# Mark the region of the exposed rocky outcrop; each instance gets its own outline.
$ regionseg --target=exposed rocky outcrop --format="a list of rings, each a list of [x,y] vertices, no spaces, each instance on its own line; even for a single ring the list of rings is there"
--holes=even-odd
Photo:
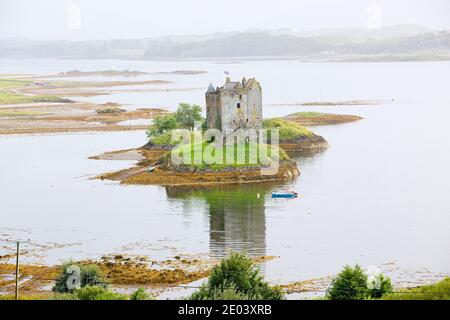
[[[329,147],[328,143],[323,137],[319,135],[314,134],[309,137],[303,136],[293,140],[284,141],[280,143],[280,147],[286,151],[287,153],[292,152],[315,151],[320,151],[325,149]]]

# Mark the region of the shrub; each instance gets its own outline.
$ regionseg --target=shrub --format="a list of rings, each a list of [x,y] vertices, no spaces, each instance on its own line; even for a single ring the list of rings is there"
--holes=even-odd
[[[127,300],[128,296],[124,294],[120,294],[112,291],[101,286],[95,286],[87,285],[75,291],[75,296],[80,300]]]
[[[167,115],[165,116],[155,117],[152,125],[147,132],[147,137],[149,138],[161,135],[174,129],[177,127],[177,122],[174,115]]]
[[[97,286],[106,288],[107,284],[102,275],[100,271],[96,265],[77,265],[72,262],[73,261],[69,261],[62,264],[62,271],[56,280],[53,290],[54,292],[65,293],[70,293],[74,292],[75,288],[69,288],[67,284],[71,279],[68,278],[73,277],[77,277],[76,273],[69,268],[73,266],[79,268],[79,284],[81,288],[88,285]]]
[[[140,288],[138,289],[130,295],[130,300],[151,300],[152,298],[152,296],[147,293],[146,293],[144,288]]]
[[[327,292],[326,298],[332,300],[351,300],[374,299],[378,299],[388,293],[392,292],[393,287],[390,278],[382,274],[377,274],[373,280],[369,280],[367,275],[359,265],[354,266],[356,267],[345,266],[344,268],[333,281]]]
[[[376,279],[374,279],[369,287],[368,291],[370,298],[377,299],[378,299],[391,292],[392,292],[393,288],[390,278],[383,275],[384,274],[379,274]]]
[[[250,258],[245,255],[237,253],[232,253],[229,257],[221,261],[220,265],[215,267],[212,271],[207,283],[203,285],[200,289],[192,294],[190,299],[195,300],[205,300],[212,299],[216,300],[225,299],[238,299],[242,300],[246,299],[257,300],[280,300],[284,298],[283,294],[279,288],[270,286],[262,277],[259,269]]]
[[[154,298],[145,292],[144,288],[140,288],[135,291],[129,295],[117,293],[104,287],[100,286],[93,286],[89,285],[82,288],[76,290],[72,293],[55,293],[53,297],[54,300],[129,300],[151,300]]]
[[[96,110],[97,115],[98,114],[114,114],[126,112],[126,110],[118,107],[111,107],[109,108],[100,109]]]
[[[219,292],[215,293],[212,299],[213,300],[252,300],[250,296],[241,292],[240,292],[233,286],[229,286],[231,287],[227,288],[221,292]]]
[[[191,300],[257,300],[257,298],[252,298],[247,294],[240,292],[236,289],[235,285],[231,284],[223,290],[214,290],[208,291],[208,286],[204,283],[199,290],[190,297]]]
[[[328,290],[326,295],[328,299],[333,300],[360,300],[365,299],[369,297],[369,293],[367,287],[367,276],[359,265],[357,265],[353,268],[347,266],[341,271],[333,281],[331,286]]]

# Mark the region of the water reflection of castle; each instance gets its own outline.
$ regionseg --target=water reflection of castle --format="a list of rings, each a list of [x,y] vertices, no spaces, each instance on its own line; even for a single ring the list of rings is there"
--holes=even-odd
[[[169,197],[188,200],[193,198],[205,200],[207,205],[206,209],[209,221],[209,241],[210,255],[217,257],[226,255],[230,250],[242,252],[246,252],[251,255],[266,255],[266,229],[264,196],[269,190],[271,186],[260,185],[245,185],[221,187],[195,188],[187,188],[167,187],[166,191]],[[260,197],[256,197],[259,192]]]

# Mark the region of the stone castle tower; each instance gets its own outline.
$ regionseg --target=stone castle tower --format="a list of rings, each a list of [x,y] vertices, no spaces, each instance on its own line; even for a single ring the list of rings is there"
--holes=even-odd
[[[206,99],[206,119],[208,129],[214,128],[220,130],[225,134],[232,132],[238,129],[255,129],[257,130],[262,128],[262,90],[260,84],[254,78],[247,80],[244,78],[238,82],[232,82],[228,77],[225,84],[221,87],[214,88],[211,83],[205,95]]]

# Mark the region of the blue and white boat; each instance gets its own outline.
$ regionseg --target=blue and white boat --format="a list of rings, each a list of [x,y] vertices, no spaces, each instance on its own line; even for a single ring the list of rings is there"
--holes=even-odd
[[[298,197],[298,193],[293,191],[288,191],[286,192],[272,192],[272,198],[294,198]]]

